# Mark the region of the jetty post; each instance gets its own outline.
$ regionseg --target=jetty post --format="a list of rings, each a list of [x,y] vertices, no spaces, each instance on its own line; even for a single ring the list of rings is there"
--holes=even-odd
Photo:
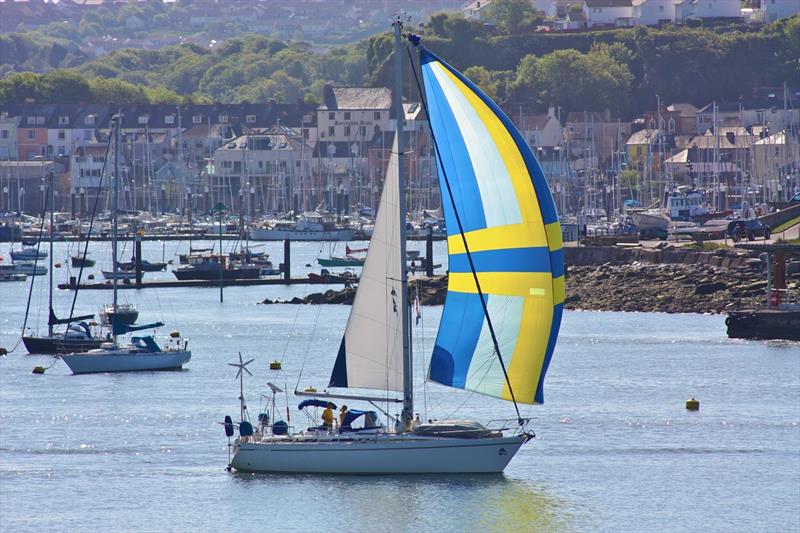
[[[291,253],[290,248],[291,240],[287,239],[284,242],[284,253],[283,270],[283,274],[284,280],[288,281],[291,280]]]
[[[141,261],[142,253],[142,240],[143,230],[139,230],[135,235],[134,243],[135,251],[134,249],[135,272],[135,284],[136,288],[141,288],[142,284],[142,265]]]
[[[426,241],[426,256],[425,260],[426,274],[427,277],[433,277],[433,263],[434,265],[433,256],[433,229],[429,226]]]

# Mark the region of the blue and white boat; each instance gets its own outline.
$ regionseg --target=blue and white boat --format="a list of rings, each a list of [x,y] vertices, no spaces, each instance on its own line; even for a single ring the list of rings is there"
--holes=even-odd
[[[505,114],[474,84],[411,37],[420,57],[428,115],[434,138],[447,227],[450,270],[448,292],[427,377],[429,381],[512,401],[517,415],[513,419],[485,425],[472,420],[445,420],[424,424],[414,417],[411,310],[407,281],[403,131],[399,122],[373,234],[359,284],[327,390],[295,392],[324,402],[338,398],[384,405],[385,426],[371,409],[357,411],[355,417],[345,418],[338,428],[326,426],[293,433],[282,420],[254,431],[244,408],[230,466],[240,471],[300,473],[375,474],[446,473],[500,473],[532,434],[517,404],[543,403],[543,382],[556,342],[564,301],[564,275],[560,226],[548,185],[529,147]],[[395,22],[395,108],[401,117],[401,76],[402,70],[401,23]],[[361,395],[343,389],[381,390],[381,394]],[[390,416],[392,404],[403,405],[400,416]],[[234,424],[226,422],[226,432],[230,437]]]
[[[48,252],[44,250],[38,250],[36,246],[23,246],[21,249],[13,250],[10,253],[12,260],[17,261],[33,261],[46,259],[48,256]]]

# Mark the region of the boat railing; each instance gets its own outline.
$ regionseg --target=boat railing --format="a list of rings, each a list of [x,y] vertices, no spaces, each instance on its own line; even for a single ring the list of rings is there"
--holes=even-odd
[[[488,421],[485,426],[487,430],[500,432],[513,430],[512,435],[524,434],[529,433],[528,426],[532,419],[530,418],[510,418],[508,419],[495,419]]]

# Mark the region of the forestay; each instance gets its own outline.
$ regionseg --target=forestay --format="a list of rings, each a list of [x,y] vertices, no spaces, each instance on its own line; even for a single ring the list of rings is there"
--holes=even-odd
[[[429,370],[429,379],[450,386],[511,400],[511,393],[495,350],[466,249],[453,208],[455,204],[516,401],[526,403],[542,403],[544,377],[554,349],[562,314],[564,295],[564,272],[561,232],[553,199],[541,169],[519,131],[493,101],[464,76],[421,45],[420,58],[430,121],[439,153],[439,177],[448,236],[449,266],[448,292]],[[454,198],[451,204],[445,180],[445,172]]]
[[[397,139],[395,138],[367,256],[363,267],[354,301],[330,380],[329,386],[403,391],[402,329],[400,311],[401,267],[406,261],[400,255],[400,238],[401,233],[398,196],[398,168]]]

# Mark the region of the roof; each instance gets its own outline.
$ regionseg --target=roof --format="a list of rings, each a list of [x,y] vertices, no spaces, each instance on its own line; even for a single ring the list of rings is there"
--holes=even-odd
[[[657,140],[660,130],[644,129],[631,134],[631,135],[625,145],[644,145],[651,144]]]
[[[682,115],[696,115],[698,111],[698,108],[691,104],[687,103],[673,103],[667,107],[667,111],[671,113],[678,113]]]
[[[607,7],[632,7],[632,0],[585,0],[586,5],[588,8]]]
[[[785,131],[781,131],[760,140],[753,144],[760,145],[782,145],[787,144],[787,137]]]
[[[334,87],[326,85],[323,92],[324,103],[319,109],[326,110],[389,110],[392,106],[392,96],[391,92],[388,88],[382,87],[375,88],[369,87]]]

